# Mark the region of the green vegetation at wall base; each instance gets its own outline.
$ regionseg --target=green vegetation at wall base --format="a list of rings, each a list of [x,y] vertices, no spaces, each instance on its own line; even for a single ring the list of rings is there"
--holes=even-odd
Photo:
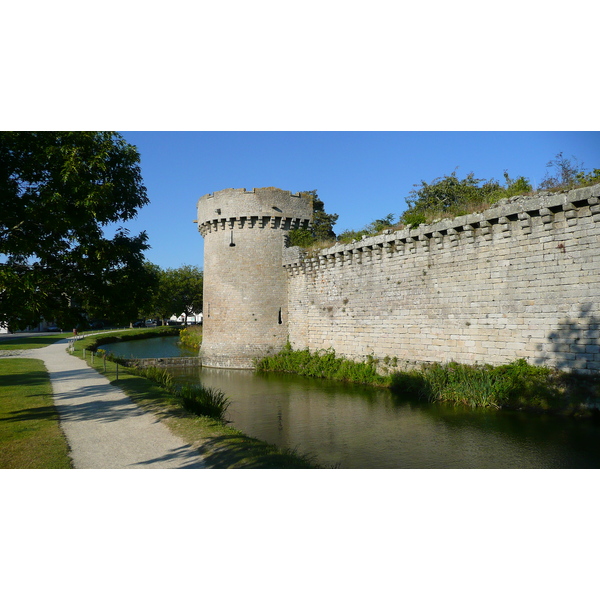
[[[357,362],[337,356],[333,349],[323,351],[311,352],[307,349],[298,351],[292,350],[289,343],[280,353],[255,361],[255,369],[260,372],[266,372],[270,371],[277,372],[293,373],[314,378],[321,378],[339,381],[388,387],[392,384],[389,376],[383,376],[378,373],[376,360],[371,360],[364,362]]]
[[[468,406],[472,408],[490,408],[561,414],[565,416],[592,416],[600,407],[600,378],[572,374],[549,368],[529,365],[523,358],[509,364],[494,367],[489,365],[435,364],[425,365],[419,370],[395,373],[392,377],[392,390],[398,395],[413,399],[417,398],[430,402],[437,402]]]
[[[592,416],[600,413],[600,378],[571,374],[548,368],[529,365],[523,358],[503,366],[477,365],[473,366],[454,363],[442,364],[436,363],[425,365],[418,369],[394,372],[386,375],[379,374],[381,367],[376,359],[370,359],[364,362],[357,362],[337,357],[333,350],[312,352],[308,350],[294,351],[289,345],[278,354],[256,361],[256,371],[294,373],[310,377],[389,387],[398,397],[411,400],[462,405],[472,408],[483,408],[517,410],[550,413],[568,416]]]

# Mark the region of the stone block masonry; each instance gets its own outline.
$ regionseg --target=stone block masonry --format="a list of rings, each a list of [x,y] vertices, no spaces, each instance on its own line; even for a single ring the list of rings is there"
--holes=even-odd
[[[228,189],[203,196],[198,202],[198,226],[205,243],[202,363],[206,366],[226,368],[252,368],[254,358],[280,351],[286,342],[288,325],[286,272],[282,267],[282,256],[291,229],[309,225],[312,218],[312,202],[305,197],[275,188],[249,189]]]
[[[285,272],[287,333],[294,349],[329,349],[353,359],[396,357],[400,366],[429,362],[447,362],[503,364],[524,357],[528,362],[587,374],[600,373],[600,184],[564,193],[504,199],[486,211],[416,228],[392,231],[345,245],[338,244],[311,256],[297,248],[284,248],[282,261]]]

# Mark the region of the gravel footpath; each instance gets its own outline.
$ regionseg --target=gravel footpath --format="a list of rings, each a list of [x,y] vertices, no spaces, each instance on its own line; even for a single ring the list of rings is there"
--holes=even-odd
[[[13,356],[24,358],[37,358],[43,360],[50,376],[56,406],[60,416],[60,423],[71,449],[70,455],[76,469],[172,468],[205,468],[199,453],[172,433],[167,427],[152,415],[140,409],[121,391],[110,383],[108,379],[90,367],[82,360],[67,353],[68,342],[66,338],[41,349],[14,352]]]

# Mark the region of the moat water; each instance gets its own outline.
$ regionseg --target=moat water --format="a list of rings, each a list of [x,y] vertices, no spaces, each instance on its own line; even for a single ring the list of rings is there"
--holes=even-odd
[[[288,447],[313,456],[321,465],[345,468],[461,468],[600,468],[600,426],[592,421],[503,411],[473,410],[399,399],[389,390],[326,381],[285,374],[260,374],[249,371],[204,368],[172,369],[179,381],[196,382],[222,390],[232,400],[227,415],[231,425],[249,435],[283,447]],[[140,358],[158,356],[150,346],[154,339],[110,345],[113,352],[125,356],[121,347],[127,344],[127,351]],[[176,353],[176,338],[157,338],[168,341]]]
[[[188,349],[178,343],[179,338],[176,336],[165,336],[140,340],[126,341],[102,345],[100,348],[124,358],[160,358],[184,356],[197,356],[199,352]]]

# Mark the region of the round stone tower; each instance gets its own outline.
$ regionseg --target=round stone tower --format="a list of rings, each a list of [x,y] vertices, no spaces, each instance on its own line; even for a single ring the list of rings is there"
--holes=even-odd
[[[310,199],[275,188],[263,188],[250,190],[230,188],[200,197],[197,205],[199,230],[204,239],[203,338],[201,350],[202,362],[205,366],[225,368],[253,368],[253,358],[279,352],[287,341],[287,304],[286,273],[282,265],[283,249],[286,245],[289,230],[308,225],[312,219],[313,207]]]

